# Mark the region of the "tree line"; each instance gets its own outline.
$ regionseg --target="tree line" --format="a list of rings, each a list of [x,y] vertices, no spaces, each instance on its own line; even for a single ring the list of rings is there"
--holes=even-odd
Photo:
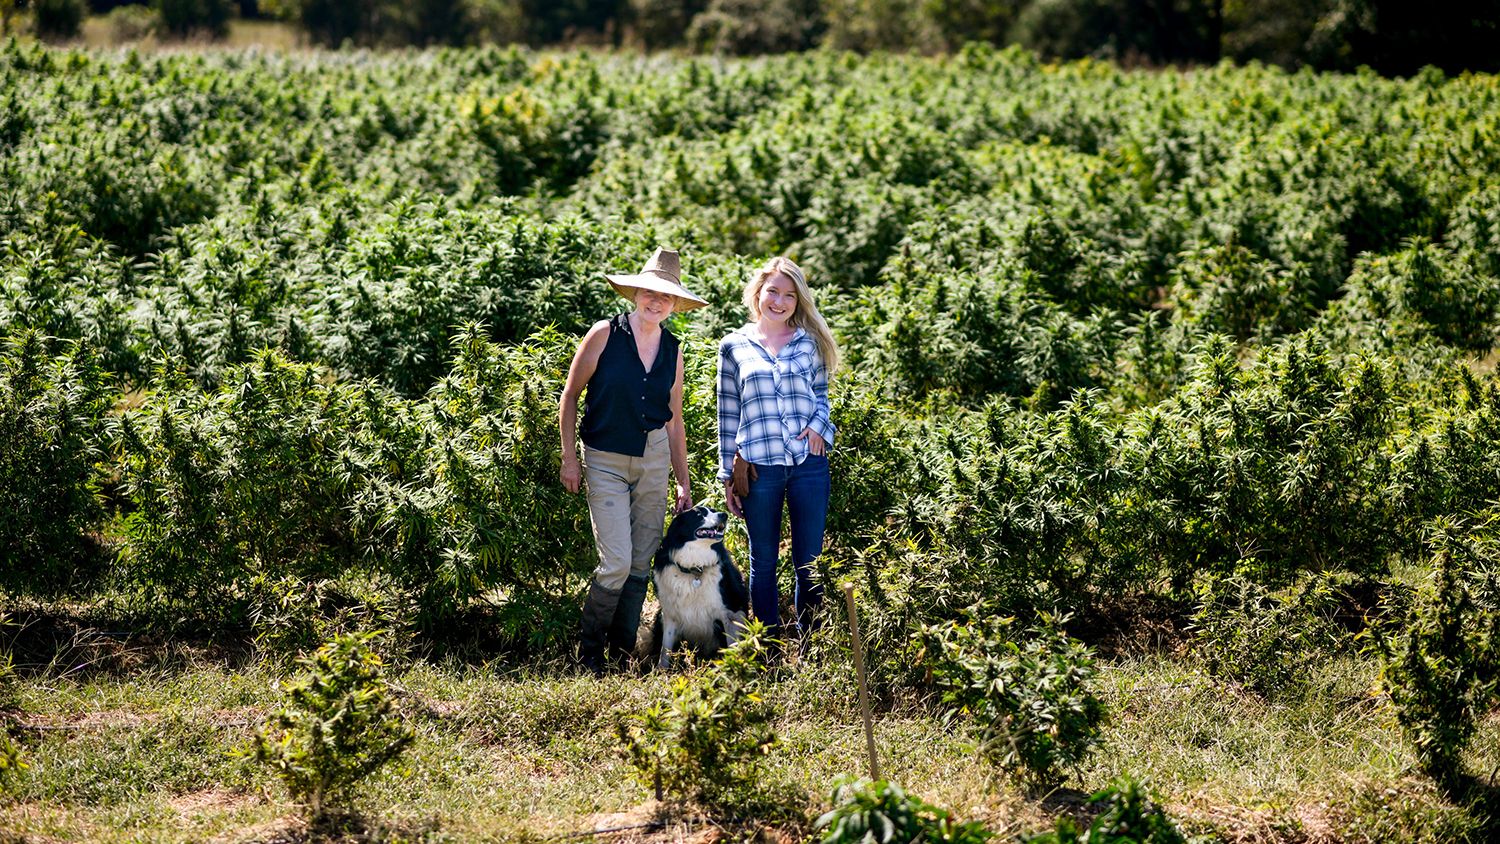
[[[112,0],[2,0],[0,18],[9,32],[19,11],[29,11],[33,29],[43,37],[75,37],[86,13],[108,14],[114,29],[125,36],[149,31],[165,37],[223,37],[233,17],[287,20],[311,43],[322,46],[462,46],[515,43],[528,45],[585,44],[745,55],[802,51],[819,47],[860,51],[954,52],[969,41],[1020,45],[1055,59],[1101,58],[1148,66],[1259,61],[1292,69],[1349,70],[1366,65],[1385,75],[1409,75],[1430,64],[1450,73],[1500,70],[1500,52],[1491,48],[1500,34],[1500,0],[1416,5],[1398,0],[910,0],[398,0],[149,0],[149,7]]]

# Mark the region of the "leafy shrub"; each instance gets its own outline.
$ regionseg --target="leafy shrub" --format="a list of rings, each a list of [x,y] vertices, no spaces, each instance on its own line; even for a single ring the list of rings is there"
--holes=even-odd
[[[258,640],[271,651],[295,650],[352,620],[390,613],[440,639],[461,633],[459,619],[480,605],[496,608],[497,635],[508,645],[539,650],[567,635],[576,613],[576,591],[595,565],[584,502],[557,484],[556,399],[574,343],[556,332],[543,332],[529,343],[507,347],[490,343],[483,328],[470,325],[454,338],[454,366],[422,402],[407,401],[373,384],[330,385],[323,371],[270,350],[225,373],[225,385],[200,394],[180,375],[162,374],[140,409],[122,415],[115,438],[122,487],[130,502],[123,526],[122,571],[130,584],[201,611],[249,612]]]
[[[627,717],[618,728],[623,748],[640,781],[660,794],[698,802],[710,807],[722,806],[762,787],[760,761],[778,741],[773,726],[776,710],[761,692],[769,644],[765,627],[751,620],[739,642],[721,652],[720,658],[693,675],[680,676],[673,681],[670,700],[655,702],[640,714]]]
[[[378,633],[356,633],[337,636],[301,662],[307,673],[283,687],[289,702],[257,733],[251,753],[256,760],[269,765],[286,785],[294,800],[302,804],[313,821],[320,821],[351,796],[353,790],[363,779],[396,759],[412,744],[415,735],[396,712],[379,657],[371,646]]]
[[[1312,576],[1298,588],[1276,593],[1246,578],[1237,576],[1206,584],[1191,623],[1195,647],[1211,673],[1235,680],[1264,695],[1294,693],[1304,688],[1311,668],[1328,659],[1342,637],[1332,618],[1338,601],[1329,579]]]
[[[161,247],[165,234],[174,227],[201,219],[213,210],[217,195],[209,186],[211,164],[202,149],[156,141],[155,133],[169,134],[170,129],[140,120],[130,121],[114,136],[80,137],[66,149],[39,156],[29,164],[51,181],[42,214],[55,220],[51,225],[76,225],[87,235],[107,241],[124,253],[139,257]]]
[[[553,97],[544,98],[526,88],[514,88],[505,96],[492,99],[476,99],[465,118],[465,129],[491,153],[490,167],[486,168],[497,189],[504,194],[516,193],[537,182],[549,187],[563,190],[588,171],[604,140],[603,124],[605,119],[587,91],[575,89],[557,92]]]
[[[1095,748],[1105,714],[1104,706],[1090,688],[1097,671],[1090,650],[1058,629],[1068,618],[1041,614],[1039,621],[1014,640],[1011,636],[1012,618],[1002,618],[925,628],[922,634],[933,674],[941,687],[949,718],[968,718],[979,743],[980,752],[993,763],[1040,785],[1058,781],[1061,767],[1077,767]]]
[[[482,328],[470,326],[455,338],[453,371],[421,402],[406,401],[372,384],[329,385],[316,368],[268,350],[225,373],[225,385],[205,395],[186,388],[182,379],[163,376],[141,409],[122,416],[117,437],[122,485],[132,503],[124,527],[123,569],[131,583],[190,605],[250,612],[258,635],[271,650],[300,647],[347,611],[361,615],[410,604],[402,619],[441,637],[477,601],[501,589],[501,639],[538,649],[566,634],[577,588],[594,565],[584,504],[556,484],[557,448],[555,402],[572,345],[557,333],[544,333],[529,344],[507,347],[489,343]],[[379,590],[356,600],[344,590],[372,574]]]
[[[1111,502],[1128,495],[1129,474],[1118,469],[1119,452],[1112,446],[1118,435],[1096,393],[1085,393],[1052,414],[1019,413],[1000,403],[990,404],[978,418],[933,436],[943,448],[933,450],[920,491],[912,509],[918,525],[929,527],[939,541],[932,551],[945,551],[965,561],[945,581],[962,584],[1005,607],[1022,606],[1051,592],[1074,590],[1100,577],[1114,583],[1119,579],[1109,569],[1108,547],[1098,537],[1110,528]]]
[[[133,506],[124,521],[125,541],[122,556],[127,578],[145,589],[207,608],[245,599],[239,590],[256,572],[312,578],[333,576],[356,563],[362,555],[347,512],[365,472],[358,453],[346,445],[356,422],[357,391],[325,384],[313,366],[291,363],[277,352],[267,351],[227,374],[228,383],[218,391],[202,395],[167,377],[141,409],[122,416],[117,436],[122,484]]]
[[[878,384],[854,370],[846,370],[836,380],[830,396],[832,418],[837,428],[836,446],[831,461],[832,483],[827,535],[829,543],[850,548],[867,546],[866,538],[879,531],[891,517],[892,511],[907,496],[901,479],[910,477],[909,458],[897,428],[898,418],[884,402]]]
[[[368,442],[359,450],[369,455],[371,483],[352,501],[353,525],[368,549],[419,608],[418,623],[430,629],[450,623],[457,614],[495,590],[503,591],[504,639],[535,648],[560,640],[576,618],[576,594],[597,562],[583,498],[568,494],[556,480],[560,457],[556,405],[574,342],[554,331],[543,331],[524,344],[505,346],[489,342],[480,326],[467,326],[452,339],[455,356],[451,372],[414,408],[399,402],[366,402]]]
[[[1465,490],[1461,501],[1482,503],[1481,490],[1490,490],[1489,456],[1479,444],[1489,429],[1488,392],[1476,386],[1476,404],[1455,408],[1465,424],[1432,428],[1452,432],[1451,447],[1428,445],[1426,463],[1392,453],[1409,433],[1395,431],[1402,392],[1392,373],[1374,359],[1361,358],[1341,363],[1304,339],[1283,345],[1243,364],[1223,339],[1193,345],[1166,377],[1186,382],[1160,403],[1121,414],[1100,393],[1086,392],[1046,413],[995,401],[980,411],[915,423],[909,441],[930,444],[907,452],[909,495],[886,511],[887,534],[876,551],[836,554],[841,565],[874,565],[883,571],[869,578],[876,590],[910,607],[895,609],[883,629],[897,647],[906,630],[955,618],[960,609],[983,600],[1013,613],[1069,596],[1103,594],[1160,583],[1184,597],[1198,578],[1240,576],[1271,591],[1293,583],[1308,569],[1378,576],[1413,525],[1460,502],[1443,491]]]
[[[1445,343],[1482,354],[1488,352],[1496,343],[1496,317],[1500,310],[1500,286],[1494,276],[1480,274],[1462,262],[1453,260],[1449,252],[1425,239],[1418,237],[1405,241],[1403,250],[1393,258],[1405,304],[1422,317]]]
[[[1492,186],[1473,191],[1460,202],[1450,215],[1449,230],[1444,238],[1445,244],[1466,260],[1477,274],[1500,277],[1500,190]]]
[[[1259,260],[1252,252],[1235,243],[1207,249],[1189,255],[1174,271],[1179,292],[1178,296],[1185,318],[1213,331],[1232,335],[1242,340],[1259,337],[1268,339],[1304,328],[1324,304],[1324,297],[1303,267],[1284,271],[1269,261]]]
[[[1500,312],[1500,299],[1493,276],[1474,267],[1483,262],[1463,257],[1424,238],[1410,238],[1399,253],[1361,258],[1347,280],[1347,301],[1338,302],[1321,320],[1323,331],[1368,348],[1386,348],[1434,339],[1450,346],[1479,353],[1487,352],[1496,343],[1496,317]]]
[[[1184,320],[1168,320],[1159,312],[1148,312],[1137,317],[1123,328],[1115,354],[1116,368],[1107,382],[1110,394],[1119,398],[1126,407],[1135,408],[1156,404],[1182,387],[1190,376],[1194,350],[1203,346],[1205,336]]]
[[[1202,571],[1241,572],[1269,585],[1288,582],[1304,569],[1379,573],[1398,543],[1401,513],[1392,509],[1386,493],[1394,475],[1386,450],[1392,432],[1395,384],[1388,370],[1377,360],[1366,358],[1341,363],[1305,336],[1281,344],[1252,366],[1242,367],[1228,346],[1212,342],[1197,351],[1192,380],[1163,405],[1140,412],[1130,426],[1131,436],[1120,454],[1129,480],[1130,517],[1111,523],[1111,546],[1121,549],[1117,565],[1162,562],[1179,591]]]
[[[1384,680],[1404,734],[1415,747],[1421,768],[1448,791],[1465,796],[1476,780],[1464,770],[1462,756],[1484,716],[1500,704],[1500,613],[1487,590],[1481,591],[1489,606],[1477,602],[1467,573],[1487,570],[1493,573],[1498,556],[1493,537],[1485,531],[1476,534],[1460,521],[1438,520],[1427,537],[1432,557],[1433,573],[1404,626],[1392,637],[1377,635],[1376,642],[1385,657]]]
[[[0,353],[0,455],[0,581],[9,589],[21,592],[45,592],[72,585],[98,571],[101,554],[95,536],[105,514],[97,499],[101,477],[96,465],[103,455],[105,425],[112,401],[110,385],[90,347],[77,343],[61,349],[33,330],[10,332]]]
[[[865,291],[849,310],[845,331],[851,338],[847,351],[851,368],[866,368],[886,374],[890,396],[916,401],[936,393],[951,395],[962,402],[977,404],[996,396],[1035,397],[1045,409],[1054,406],[1077,390],[1093,386],[1100,380],[1100,361],[1110,358],[1108,330],[1096,319],[1081,319],[1015,284],[995,279],[921,271],[897,273],[888,285]]]
[[[25,328],[62,340],[85,342],[105,370],[129,380],[142,374],[140,349],[132,332],[128,312],[135,306],[122,291],[129,286],[130,262],[121,260],[104,244],[91,240],[75,227],[66,226],[50,232],[17,234],[0,241],[0,325],[8,326],[10,332]]]
[[[317,353],[343,374],[381,380],[408,396],[422,395],[445,373],[453,352],[449,341],[462,325],[481,324],[489,340],[514,344],[549,326],[581,334],[594,320],[606,316],[617,303],[607,285],[589,276],[602,271],[607,254],[628,248],[597,228],[575,220],[548,225],[455,209],[445,202],[431,204],[400,201],[391,204],[326,251],[338,256],[336,278],[307,281],[308,290],[296,300]]]
[[[1394,471],[1389,494],[1405,521],[1398,547],[1401,553],[1412,559],[1422,558],[1430,549],[1425,546],[1424,528],[1432,519],[1482,512],[1500,496],[1500,475],[1496,471],[1500,455],[1488,445],[1500,432],[1500,383],[1492,378],[1478,379],[1466,363],[1449,364],[1445,373],[1430,385],[1428,398],[1412,406],[1407,414],[1421,426],[1399,442],[1392,460]]]
[[[978,822],[959,822],[948,812],[909,794],[897,784],[884,780],[873,782],[863,780],[835,784],[830,801],[832,809],[818,818],[813,828],[824,830],[821,844],[907,844],[911,842],[932,842],[936,844],[983,844],[995,835]]]
[[[117,43],[139,41],[155,34],[163,23],[159,12],[147,6],[138,4],[125,4],[111,9],[104,17],[113,41]]]
[[[1187,840],[1178,826],[1150,797],[1145,786],[1127,774],[1090,798],[1090,804],[1103,804],[1104,810],[1082,831],[1067,817],[1059,818],[1053,831],[1022,837],[1024,844],[1187,844]]]

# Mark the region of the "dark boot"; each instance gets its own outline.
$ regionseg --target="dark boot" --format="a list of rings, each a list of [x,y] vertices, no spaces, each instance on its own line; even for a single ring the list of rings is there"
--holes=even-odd
[[[634,655],[643,605],[648,589],[649,575],[644,573],[630,575],[622,587],[608,635],[610,661],[627,665]]]
[[[796,632],[795,626],[788,624],[780,624],[768,627],[763,641],[766,649],[766,659],[768,665],[781,665],[786,662],[787,654],[792,647]]]
[[[580,666],[597,676],[603,673],[605,640],[621,594],[619,590],[610,590],[593,581],[583,605],[578,642],[578,658]]]

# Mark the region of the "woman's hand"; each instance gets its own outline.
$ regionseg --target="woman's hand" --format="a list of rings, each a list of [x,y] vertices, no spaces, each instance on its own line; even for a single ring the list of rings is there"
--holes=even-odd
[[[734,493],[732,480],[725,480],[724,485],[725,498],[728,511],[733,515],[743,519],[744,515],[740,498]]]
[[[691,492],[690,486],[679,483],[676,488],[676,513],[680,513],[693,508],[694,504]]]
[[[570,458],[564,456],[559,473],[559,479],[566,490],[570,493],[578,493],[581,488],[581,470],[577,456]]]
[[[811,427],[807,427],[803,431],[796,439],[804,439],[808,441],[810,454],[821,456],[826,454],[826,441],[820,435],[813,431]]]

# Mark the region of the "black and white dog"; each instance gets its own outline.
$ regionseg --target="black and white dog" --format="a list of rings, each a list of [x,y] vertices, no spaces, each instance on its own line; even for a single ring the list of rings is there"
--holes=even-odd
[[[702,655],[709,656],[737,641],[748,613],[748,592],[743,578],[722,544],[727,518],[725,514],[701,505],[674,516],[655,558],[653,575],[660,607],[656,622],[661,632],[659,668],[669,668],[672,650],[683,641],[689,642]]]

